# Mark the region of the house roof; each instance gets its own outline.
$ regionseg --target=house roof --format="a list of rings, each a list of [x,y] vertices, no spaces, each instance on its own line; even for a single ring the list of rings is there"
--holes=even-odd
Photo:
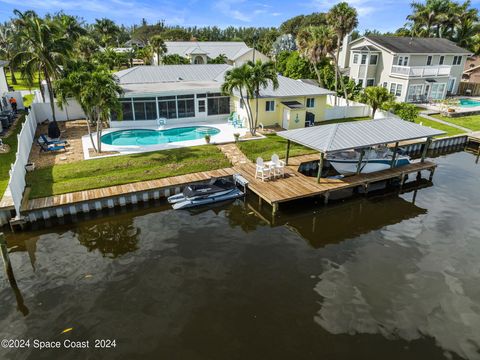
[[[224,80],[225,72],[233,67],[226,64],[203,64],[201,65],[175,65],[153,66],[139,66],[120,71],[115,73],[124,91],[139,94],[143,92],[147,93],[173,91],[182,91],[192,89],[199,89],[203,88],[208,89],[220,88]],[[265,98],[280,97],[313,96],[333,94],[335,93],[324,88],[278,75],[279,87],[274,90],[271,84],[265,88],[260,90],[260,96]]]
[[[215,58],[221,54],[224,54],[229,60],[233,61],[242,55],[251,50],[244,42],[209,42],[187,41],[167,41],[165,43],[167,47],[167,54],[177,54],[183,57],[186,57],[191,54],[207,54],[211,58]]]
[[[460,47],[450,40],[441,38],[426,38],[408,37],[386,36],[371,36],[369,35],[354,41],[355,43],[361,39],[366,39],[376,44],[393,53],[403,53],[416,54],[435,53],[468,54],[472,52]]]
[[[9,62],[4,60],[0,60],[0,67],[4,67],[8,65],[9,63]]]
[[[377,145],[417,139],[445,134],[445,132],[395,118],[385,118],[387,119],[371,120],[324,125],[277,132],[277,135],[286,139],[324,153],[361,148],[365,148]]]
[[[115,74],[119,80],[120,85],[131,84],[164,83],[169,82],[204,81],[215,81],[222,83],[224,78],[224,74],[231,66],[224,64],[203,64],[199,65],[176,65],[154,66],[138,66],[116,72]]]
[[[299,80],[295,80],[284,76],[278,75],[279,88],[274,89],[271,83],[265,88],[260,90],[260,97],[264,98],[281,97],[309,96],[327,95],[334,94],[334,92]]]

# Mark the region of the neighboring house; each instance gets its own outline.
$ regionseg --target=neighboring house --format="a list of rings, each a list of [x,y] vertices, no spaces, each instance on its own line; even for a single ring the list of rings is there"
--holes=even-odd
[[[480,56],[471,56],[473,57],[468,57],[466,62],[465,65],[462,78],[463,81],[473,83],[480,83]]]
[[[181,65],[147,66],[135,67],[117,72],[116,75],[124,92],[121,100],[123,112],[123,117],[121,121],[112,116],[111,125],[115,127],[146,126],[156,126],[158,118],[166,118],[168,125],[197,122],[225,122],[232,112],[237,112],[246,128],[248,123],[244,108],[244,104],[240,104],[239,96],[225,96],[220,94],[225,72],[233,67],[226,64],[205,64],[203,65]],[[259,122],[266,126],[277,124],[287,129],[303,127],[307,119],[313,121],[322,121],[326,105],[326,98],[331,92],[322,88],[285,77],[278,76],[279,87],[276,91],[269,87],[261,90],[259,102]],[[251,100],[252,110],[255,111],[255,101]]]
[[[178,42],[168,41],[165,43],[167,47],[167,55],[179,54],[178,55],[189,59],[191,64],[207,64],[209,59],[213,59],[223,54],[227,59],[227,64],[234,66],[239,66],[248,61],[253,59],[257,60],[268,61],[269,59],[267,56],[254,49],[249,47],[243,42],[209,42],[187,41]],[[154,60],[154,64],[158,66],[156,54],[153,56]]]
[[[420,38],[385,36],[365,36],[350,42],[342,47],[340,58],[340,66],[346,74],[364,87],[369,86],[383,86],[396,96],[397,101],[418,102],[442,99],[451,94],[456,94],[461,80],[465,62],[471,52],[446,39],[436,38]]]

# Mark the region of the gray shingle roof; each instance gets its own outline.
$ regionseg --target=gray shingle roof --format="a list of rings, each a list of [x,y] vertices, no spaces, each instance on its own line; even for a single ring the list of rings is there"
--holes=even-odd
[[[279,136],[305,146],[325,153],[360,148],[364,148],[377,145],[417,139],[445,134],[445,132],[395,118],[388,118],[384,119],[361,121],[324,125],[278,132]]]
[[[186,58],[194,50],[196,51],[192,53],[205,53],[209,58],[214,58],[223,53],[229,60],[233,61],[251,49],[243,42],[208,42],[186,41],[180,41],[176,42],[167,41],[165,43],[167,47],[167,54],[177,54]]]
[[[365,38],[395,53],[408,53],[412,54],[417,53],[421,54],[430,53],[441,53],[464,54],[469,54],[472,52],[458,46],[453,42],[447,39],[439,38],[427,38],[384,36],[365,36]]]
[[[120,85],[127,84],[136,84],[159,83],[171,82],[190,81],[217,81],[222,83],[224,78],[224,74],[231,66],[224,64],[205,64],[203,65],[176,65],[154,66],[139,66],[117,72],[115,75],[119,78]]]

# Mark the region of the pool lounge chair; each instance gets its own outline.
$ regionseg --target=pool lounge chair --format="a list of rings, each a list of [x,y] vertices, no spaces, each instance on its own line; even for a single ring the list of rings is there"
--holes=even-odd
[[[66,151],[66,149],[64,145],[58,145],[60,144],[54,145],[56,144],[49,145],[42,143],[37,139],[37,143],[40,147],[40,152],[49,152],[62,150]]]
[[[41,134],[40,137],[44,144],[49,145],[64,145],[64,146],[68,144],[69,143],[65,140],[48,140],[47,136],[45,134]]]

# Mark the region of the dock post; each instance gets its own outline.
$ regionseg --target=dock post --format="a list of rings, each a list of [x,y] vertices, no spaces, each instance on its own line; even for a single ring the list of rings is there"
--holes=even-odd
[[[404,173],[401,174],[400,183],[400,191],[401,191],[405,182],[405,178],[406,174]]]
[[[396,142],[395,145],[393,152],[391,164],[391,166],[389,167],[394,168],[395,166],[396,159],[399,143],[399,142]]]
[[[434,173],[435,172],[435,168],[433,166],[430,170],[430,174],[429,179],[430,183],[433,179]]]
[[[317,183],[320,183],[321,175],[323,167],[324,155],[323,151],[320,156],[319,165],[317,176]]]
[[[275,216],[278,210],[278,203],[272,203],[272,217],[276,217]]]
[[[287,140],[287,145],[286,154],[285,165],[288,165],[289,158],[290,146],[291,143],[290,140]]]
[[[421,160],[422,164],[425,160],[425,158],[427,154],[429,148],[432,141],[432,138],[430,137],[428,137],[426,142],[425,143],[423,151],[422,150]]]
[[[260,210],[262,206],[262,199],[259,195],[258,198],[258,206]]]
[[[367,181],[363,186],[364,188],[364,192],[366,196],[368,194],[368,190],[369,184]]]
[[[324,205],[327,205],[329,200],[330,193],[328,190],[326,193],[325,191],[324,198]]]

